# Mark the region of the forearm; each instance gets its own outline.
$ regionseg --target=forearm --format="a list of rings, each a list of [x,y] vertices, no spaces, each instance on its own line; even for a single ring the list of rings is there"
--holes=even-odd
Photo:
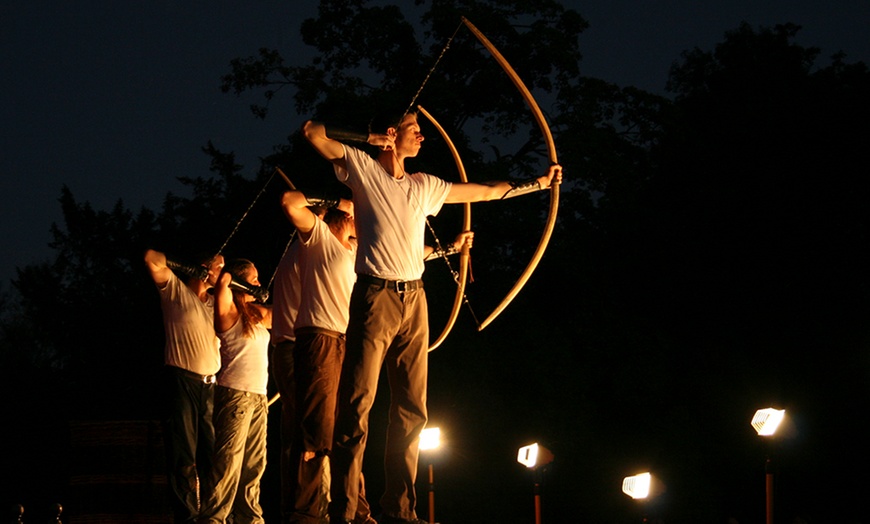
[[[428,245],[424,247],[424,260],[425,262],[439,258],[445,257],[459,253],[461,251],[461,247],[455,241],[447,245],[446,249],[441,249],[437,247],[429,246]]]
[[[286,191],[282,197],[282,209],[285,215],[293,224],[302,235],[307,235],[314,226],[314,222],[316,218],[312,211],[308,208],[309,204],[307,199],[303,193],[299,191]]]
[[[147,268],[155,284],[161,287],[167,283],[170,278],[171,271],[167,266],[166,254],[150,249],[145,252],[144,259]]]
[[[166,261],[167,262],[165,254],[161,252],[150,249],[147,249],[144,256],[144,261],[151,271],[159,271],[159,270],[167,267]]]
[[[508,198],[529,192],[538,191],[538,183],[537,179],[525,182],[493,181],[478,183],[454,183],[448,196],[444,203],[456,203],[477,202],[497,200]],[[518,192],[514,187],[519,184],[524,186],[528,184],[535,188],[530,191]]]
[[[327,135],[325,123],[308,120],[303,126],[302,130],[305,137],[320,155],[331,162],[336,163],[341,163],[344,159],[344,147],[340,142],[331,138]]]
[[[526,180],[516,181],[495,181],[479,183],[454,183],[444,203],[463,203],[505,199],[549,189],[551,185],[561,183],[561,166],[553,165],[548,168],[546,175]]]
[[[214,289],[215,329],[220,332],[226,331],[234,324],[238,314],[233,301],[232,291],[229,286],[232,279],[231,274],[226,273],[222,273]]]
[[[530,193],[541,191],[544,187],[539,177],[524,181],[513,181],[508,183],[508,188],[499,199],[506,199]]]

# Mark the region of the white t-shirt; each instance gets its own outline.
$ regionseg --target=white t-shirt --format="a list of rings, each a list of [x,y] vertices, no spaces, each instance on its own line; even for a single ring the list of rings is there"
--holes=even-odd
[[[295,340],[294,326],[301,299],[301,287],[299,269],[299,261],[300,241],[297,239],[291,243],[278,265],[274,279],[271,340],[274,345],[286,340]]]
[[[203,375],[216,374],[221,365],[219,348],[220,343],[214,332],[214,304],[212,295],[204,302],[171,271],[170,278],[163,288],[158,287],[162,310],[166,341],[165,348],[165,364],[174,366]]]
[[[217,384],[226,387],[258,394],[266,395],[268,382],[268,356],[269,334],[268,330],[259,324],[254,327],[254,331],[251,337],[246,337],[243,332],[241,317],[228,331],[218,333],[221,343],[220,349],[222,366],[220,372],[217,376]]]
[[[452,184],[434,176],[422,173],[406,174],[401,180],[390,176],[376,160],[361,150],[344,145],[347,170],[335,165],[336,178],[352,189],[357,236],[359,240],[355,269],[358,274],[367,274],[390,280],[415,280],[421,278],[424,270],[424,237],[426,217],[437,215],[445,201]]]
[[[315,327],[345,334],[348,325],[350,296],[356,277],[354,270],[354,261],[356,253],[356,244],[350,249],[346,249],[323,220],[317,219],[309,237],[303,244],[300,250],[300,273],[303,290],[295,328]]]

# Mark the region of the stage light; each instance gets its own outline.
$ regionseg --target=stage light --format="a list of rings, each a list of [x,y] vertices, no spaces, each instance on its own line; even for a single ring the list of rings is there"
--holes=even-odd
[[[751,424],[759,436],[770,436],[774,435],[784,418],[785,414],[785,410],[779,410],[772,408],[758,409],[753,417]]]
[[[531,469],[547,465],[553,461],[554,457],[553,453],[546,448],[536,443],[527,446],[521,447],[518,452],[517,462]]]
[[[420,442],[419,447],[420,451],[430,453],[440,447],[441,443],[440,439],[441,433],[438,427],[423,429],[420,435]],[[434,480],[434,467],[431,459],[428,464],[429,496],[429,524],[436,524],[434,513],[435,509]]]
[[[784,419],[785,415],[785,410],[780,410],[772,408],[765,408],[756,411],[751,421],[751,425],[756,431],[759,436],[769,437],[774,435]],[[774,478],[772,462],[768,455],[765,464],[766,524],[773,524],[773,505],[774,490],[773,486]]]
[[[652,482],[652,475],[648,472],[623,478],[622,492],[634,499],[645,499],[649,496]]]
[[[545,466],[554,461],[554,455],[550,450],[536,443],[522,447],[518,451],[517,461],[533,471],[534,483],[535,523],[541,524],[541,508],[540,485],[542,481],[542,472]]]
[[[423,429],[420,435],[420,440],[419,449],[422,451],[426,451],[438,448],[440,445],[440,428],[435,427],[433,428],[427,428]]]

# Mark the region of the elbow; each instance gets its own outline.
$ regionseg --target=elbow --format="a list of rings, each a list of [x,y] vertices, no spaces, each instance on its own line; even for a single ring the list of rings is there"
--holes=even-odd
[[[301,129],[304,137],[309,141],[313,138],[314,134],[314,130],[316,126],[315,122],[312,120],[308,120],[303,124]]]
[[[281,205],[286,211],[293,208],[304,207],[308,204],[307,203],[303,194],[300,191],[297,190],[293,191],[286,191],[283,195],[281,201]]]

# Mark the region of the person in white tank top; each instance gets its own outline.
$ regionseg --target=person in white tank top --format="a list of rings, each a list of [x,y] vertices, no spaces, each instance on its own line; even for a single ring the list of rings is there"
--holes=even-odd
[[[259,501],[261,480],[266,464],[266,437],[268,406],[267,391],[269,330],[271,326],[271,308],[254,302],[254,296],[245,290],[259,288],[258,271],[252,262],[242,259],[237,259],[228,262],[215,287],[215,330],[221,342],[221,368],[217,378],[214,415],[215,435],[215,451],[212,477],[213,495],[204,501],[199,523],[223,524],[232,513],[233,522],[239,524],[263,523],[263,512]]]

